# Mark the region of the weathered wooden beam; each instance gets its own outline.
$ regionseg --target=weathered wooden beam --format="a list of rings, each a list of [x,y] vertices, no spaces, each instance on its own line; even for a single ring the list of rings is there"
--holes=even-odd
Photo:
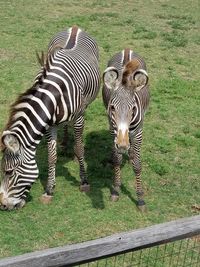
[[[129,232],[125,232],[102,238],[77,244],[43,250],[14,257],[11,257],[0,260],[0,267],[50,267],[73,266],[84,262],[88,262],[102,258],[127,252],[141,249],[178,240],[200,234],[200,215],[181,219],[175,221],[159,224]]]

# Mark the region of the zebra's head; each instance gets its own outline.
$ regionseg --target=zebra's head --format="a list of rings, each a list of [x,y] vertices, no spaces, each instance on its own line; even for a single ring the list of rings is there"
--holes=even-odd
[[[36,162],[34,156],[30,156],[31,154],[27,152],[21,144],[20,140],[18,139],[17,135],[12,132],[8,131],[4,131],[1,139],[2,145],[2,151],[3,155],[1,165],[2,176],[3,176],[0,188],[0,209],[5,210],[11,210],[16,208],[20,208],[24,206],[26,202],[25,200],[28,193],[33,183],[38,176],[38,170]]]
[[[105,71],[103,75],[104,86],[110,91],[110,98],[107,109],[108,114],[110,123],[115,133],[115,146],[119,153],[123,153],[127,151],[130,147],[129,134],[129,130],[133,128],[135,123],[140,120],[139,117],[141,112],[141,108],[138,104],[136,100],[136,92],[139,92],[142,88],[146,86],[148,82],[148,76],[146,70],[139,68],[139,64],[138,60],[134,59],[126,64],[122,72],[114,67],[108,67]]]

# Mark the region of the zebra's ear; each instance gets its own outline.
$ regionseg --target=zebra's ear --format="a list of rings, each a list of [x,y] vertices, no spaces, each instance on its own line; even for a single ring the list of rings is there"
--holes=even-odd
[[[108,87],[107,88],[111,89],[115,89],[116,86],[118,81],[119,74],[118,70],[114,67],[109,67],[104,71],[103,76],[103,80],[104,84]]]
[[[3,146],[15,154],[18,153],[18,152],[20,148],[20,144],[17,137],[8,131],[4,131],[2,135],[2,142]]]
[[[136,89],[134,90],[138,91],[140,90],[147,85],[148,81],[148,75],[146,71],[147,70],[142,69],[139,69],[134,73],[133,78],[134,82],[135,80]]]

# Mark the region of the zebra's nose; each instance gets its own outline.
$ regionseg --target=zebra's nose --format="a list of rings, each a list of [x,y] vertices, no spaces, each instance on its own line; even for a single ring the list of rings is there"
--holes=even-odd
[[[130,148],[130,144],[129,139],[128,130],[126,130],[123,134],[121,129],[120,129],[117,135],[115,145],[116,149],[121,151],[123,151],[121,152],[126,151]]]
[[[7,199],[4,198],[0,203],[0,210],[4,210],[5,211],[9,210],[9,211],[14,209],[15,207],[16,206],[12,204],[14,203],[10,203]]]
[[[4,204],[3,198],[4,197],[0,196],[0,209],[3,210],[7,210],[7,206],[5,202]]]
[[[7,206],[6,205],[2,205],[1,203],[0,208],[2,210],[7,210]]]
[[[2,204],[3,200],[3,193],[0,193],[0,206]]]
[[[3,210],[7,210],[8,208],[8,204],[6,200],[3,195],[3,193],[0,193],[0,209]]]

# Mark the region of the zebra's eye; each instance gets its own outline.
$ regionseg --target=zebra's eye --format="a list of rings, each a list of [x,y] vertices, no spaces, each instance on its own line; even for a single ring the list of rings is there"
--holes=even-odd
[[[7,176],[11,176],[13,173],[13,169],[9,169],[11,170],[6,170],[5,173]]]
[[[133,106],[133,112],[137,111],[136,110],[136,106]]]
[[[110,105],[110,109],[111,111],[115,111],[115,109],[114,105]]]

